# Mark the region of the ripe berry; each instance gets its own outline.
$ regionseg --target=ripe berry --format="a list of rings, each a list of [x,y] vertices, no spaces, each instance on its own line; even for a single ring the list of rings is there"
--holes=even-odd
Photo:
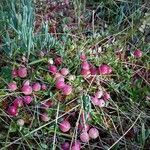
[[[20,67],[18,70],[18,76],[22,78],[25,78],[27,75],[27,68],[25,67]]]
[[[69,131],[71,127],[70,123],[66,120],[65,120],[61,122],[59,126],[60,130],[63,132],[68,132]]]
[[[28,85],[23,85],[22,89],[21,89],[23,93],[23,94],[28,95],[30,95],[32,92],[32,87]]]

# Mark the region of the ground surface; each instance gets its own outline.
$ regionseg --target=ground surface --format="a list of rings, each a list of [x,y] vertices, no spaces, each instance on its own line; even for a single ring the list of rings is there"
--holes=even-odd
[[[119,150],[133,150],[150,149],[150,63],[149,55],[150,43],[150,20],[149,1],[134,0],[130,1],[114,0],[82,0],[68,0],[54,1],[50,0],[44,1],[18,0],[2,0],[0,12],[0,112],[0,149],[43,149],[63,149],[61,145],[65,142],[69,142],[69,149],[74,149],[75,142],[79,142],[81,147],[77,149],[90,150],[106,150],[110,149]],[[90,136],[89,129],[84,129],[88,125],[92,128],[96,128],[99,134],[95,140],[91,138],[85,142],[81,135],[86,132]],[[63,131],[60,126],[64,120],[69,122],[70,126],[67,132]],[[58,83],[58,79],[61,75],[66,85],[60,89]],[[97,90],[102,93],[96,104],[95,99]],[[30,94],[29,87],[23,91],[24,85],[30,86],[32,90]],[[64,76],[66,69],[63,73],[62,68],[66,68],[68,73]],[[26,71],[19,72],[20,68],[24,68]],[[33,99],[30,102],[26,95]],[[41,85],[34,85],[35,83],[39,83]],[[108,68],[103,68],[105,64]],[[57,67],[57,73],[54,72]],[[28,89],[27,94],[24,92]]]

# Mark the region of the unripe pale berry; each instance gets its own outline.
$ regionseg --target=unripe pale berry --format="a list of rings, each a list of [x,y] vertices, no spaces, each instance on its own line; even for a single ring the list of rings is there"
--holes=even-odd
[[[30,95],[32,92],[32,87],[28,85],[23,85],[22,89],[21,89],[23,93],[23,94],[28,95]]]
[[[50,120],[50,119],[47,113],[42,113],[40,116],[41,121],[46,122]]]
[[[69,131],[71,127],[70,123],[66,120],[65,120],[61,122],[59,126],[60,130],[65,133],[66,132],[68,132]]]
[[[41,84],[37,82],[38,83],[35,83],[33,84],[32,89],[36,92],[41,90]]]
[[[99,107],[104,107],[105,105],[105,101],[102,99],[100,99],[99,102]]]
[[[18,121],[17,119],[17,123],[19,126],[23,126],[24,124],[25,123],[23,119],[19,119]]]
[[[25,78],[27,75],[27,68],[25,67],[20,67],[18,70],[18,76],[22,78]]]
[[[86,143],[89,142],[89,134],[85,131],[86,132],[82,132],[80,136],[80,139],[81,141]]]
[[[95,93],[95,97],[100,98],[102,97],[103,93],[103,91],[98,91]]]
[[[97,105],[95,106],[99,105],[99,99],[96,97],[91,97],[91,98],[93,105]]]
[[[69,70],[66,68],[62,68],[60,71],[63,76],[65,76],[69,74]]]
[[[11,91],[15,91],[17,89],[17,85],[16,82],[12,82],[8,84],[8,89]]]
[[[91,128],[88,133],[89,133],[89,137],[93,139],[96,139],[99,135],[99,131],[95,128]]]

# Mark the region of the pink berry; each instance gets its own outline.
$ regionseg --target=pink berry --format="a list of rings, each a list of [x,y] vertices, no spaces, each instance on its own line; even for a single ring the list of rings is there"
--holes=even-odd
[[[91,74],[90,70],[86,70],[82,69],[81,71],[81,75],[85,78],[87,77]]]
[[[66,68],[62,68],[61,70],[61,74],[64,76],[68,75],[69,74],[69,70]]]
[[[41,90],[41,84],[37,82],[38,83],[35,83],[33,84],[32,89],[36,92]]]
[[[99,135],[99,131],[95,128],[91,128],[88,133],[89,133],[89,137],[93,139],[96,139]]]
[[[109,93],[108,92],[104,92],[103,97],[103,98],[105,101],[110,99],[111,97]]]
[[[50,119],[47,113],[42,113],[40,116],[41,121],[46,122],[50,120]]]
[[[95,67],[91,67],[90,69],[91,75],[96,75],[98,72],[97,68]]]
[[[41,108],[45,109],[49,109],[47,108],[52,107],[53,104],[51,100],[47,100],[49,101],[42,102],[41,107]]]
[[[91,127],[87,124],[86,124],[82,123],[84,124],[79,124],[78,128],[82,131],[86,131],[86,133],[89,129]]]
[[[50,73],[55,74],[57,73],[57,67],[55,65],[52,65],[48,66],[48,69]]]
[[[142,51],[138,49],[136,50],[135,50],[133,54],[134,56],[134,57],[138,58],[142,57]]]
[[[85,62],[82,62],[81,67],[83,70],[90,70],[90,66],[88,62],[87,61],[83,61]]]
[[[69,142],[64,142],[61,146],[61,150],[69,150],[70,146]]]
[[[72,150],[80,150],[81,149],[81,145],[79,141],[77,141],[73,143],[71,149]]]
[[[25,80],[23,83],[23,85],[30,85],[30,81],[29,80]]]
[[[28,105],[29,104],[32,102],[32,97],[27,95],[28,96],[24,96],[23,98],[23,102]]]
[[[56,65],[61,65],[63,61],[62,57],[57,57],[57,59],[56,57],[54,61]]]
[[[98,91],[95,93],[95,97],[100,98],[102,97],[103,93],[103,91]]]
[[[20,67],[18,70],[18,76],[22,78],[25,78],[27,75],[27,68],[25,67]]]
[[[17,107],[13,106],[9,106],[8,110],[7,111],[9,115],[13,116],[17,116],[18,114],[18,112]]]
[[[103,75],[108,74],[110,74],[112,71],[111,67],[105,64],[103,64],[99,66],[99,73]]]
[[[55,79],[60,78],[62,77],[63,79],[62,74],[58,72],[56,73],[55,74]]]
[[[81,141],[86,143],[89,142],[89,134],[86,132],[82,132],[80,136],[80,139]]]
[[[13,106],[17,107],[16,108],[24,106],[23,105],[23,99],[20,97],[16,98],[13,102]]]
[[[104,107],[105,105],[105,101],[102,99],[100,99],[99,102],[99,107]]]
[[[14,78],[18,76],[18,72],[17,69],[13,69],[11,74],[12,74],[13,79]]]
[[[62,89],[63,94],[66,95],[66,96],[71,94],[72,92],[72,86],[68,85],[65,85]]]
[[[11,91],[15,91],[17,89],[17,85],[16,82],[12,82],[8,84],[8,89]]]
[[[86,61],[87,58],[85,54],[83,52],[80,56],[80,60],[82,61]]]
[[[67,85],[62,81],[56,81],[55,86],[57,89],[62,89]]]
[[[60,82],[64,82],[65,80],[63,76],[59,76],[61,77],[56,78],[57,83],[59,81]]]
[[[28,95],[30,95],[32,92],[32,87],[28,85],[23,85],[22,89],[21,89],[23,93],[23,94]]]
[[[95,106],[99,105],[99,99],[97,97],[93,97],[91,98],[93,105],[97,105]]]
[[[43,90],[46,90],[47,88],[46,84],[43,83],[41,86],[42,91]]]
[[[69,131],[71,127],[70,123],[66,120],[65,120],[61,122],[59,126],[60,130],[65,133],[66,132],[68,132]]]

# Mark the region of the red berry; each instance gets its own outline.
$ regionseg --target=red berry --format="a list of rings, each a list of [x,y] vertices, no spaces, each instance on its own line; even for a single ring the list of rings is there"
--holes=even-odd
[[[29,104],[31,103],[33,98],[30,96],[24,96],[23,98],[23,102],[28,105]]]
[[[13,69],[12,72],[12,77],[14,78],[18,76],[18,72],[17,69]]]
[[[57,67],[55,65],[52,65],[48,66],[48,69],[50,73],[55,74],[57,73]]]
[[[80,56],[80,60],[82,61],[86,61],[87,58],[85,54],[83,52]]]
[[[61,150],[69,150],[70,145],[69,142],[64,142],[61,146]]]
[[[112,71],[111,67],[105,64],[103,64],[99,66],[99,73],[103,75],[108,74],[110,74]]]
[[[110,99],[111,97],[109,93],[108,92],[104,92],[103,97],[103,98],[105,101]]]
[[[32,87],[33,90],[36,91],[36,92],[41,90],[41,84],[37,82],[38,83],[34,83]]]
[[[27,68],[25,67],[20,67],[18,70],[18,76],[22,78],[25,78],[27,75]]]
[[[81,149],[81,145],[79,141],[77,141],[73,143],[71,149],[72,150],[80,150]]]
[[[62,81],[56,81],[55,85],[57,89],[62,89],[67,85]]]
[[[70,130],[71,126],[69,122],[65,120],[61,122],[59,126],[60,130],[63,132],[68,132]]]
[[[56,57],[54,61],[56,65],[61,65],[63,61],[62,57],[57,57],[57,59]]]
[[[81,75],[85,78],[87,77],[91,74],[90,70],[86,70],[82,69],[81,71]]]
[[[133,54],[134,56],[134,57],[138,58],[142,57],[142,51],[138,49],[136,50],[135,50]]]
[[[8,110],[7,111],[9,115],[13,116],[17,116],[18,114],[18,112],[17,107],[13,106],[9,106]]]
[[[13,102],[13,106],[15,106],[17,108],[23,106],[23,99],[20,97],[16,98]]]
[[[28,95],[30,95],[32,92],[32,87],[28,85],[23,85],[22,90],[23,94]]]
[[[41,86],[42,90],[46,90],[47,88],[46,84],[43,83]]]
[[[52,107],[53,104],[51,100],[47,100],[49,101],[42,102],[41,107],[41,108],[45,109],[49,109],[47,108]]]

